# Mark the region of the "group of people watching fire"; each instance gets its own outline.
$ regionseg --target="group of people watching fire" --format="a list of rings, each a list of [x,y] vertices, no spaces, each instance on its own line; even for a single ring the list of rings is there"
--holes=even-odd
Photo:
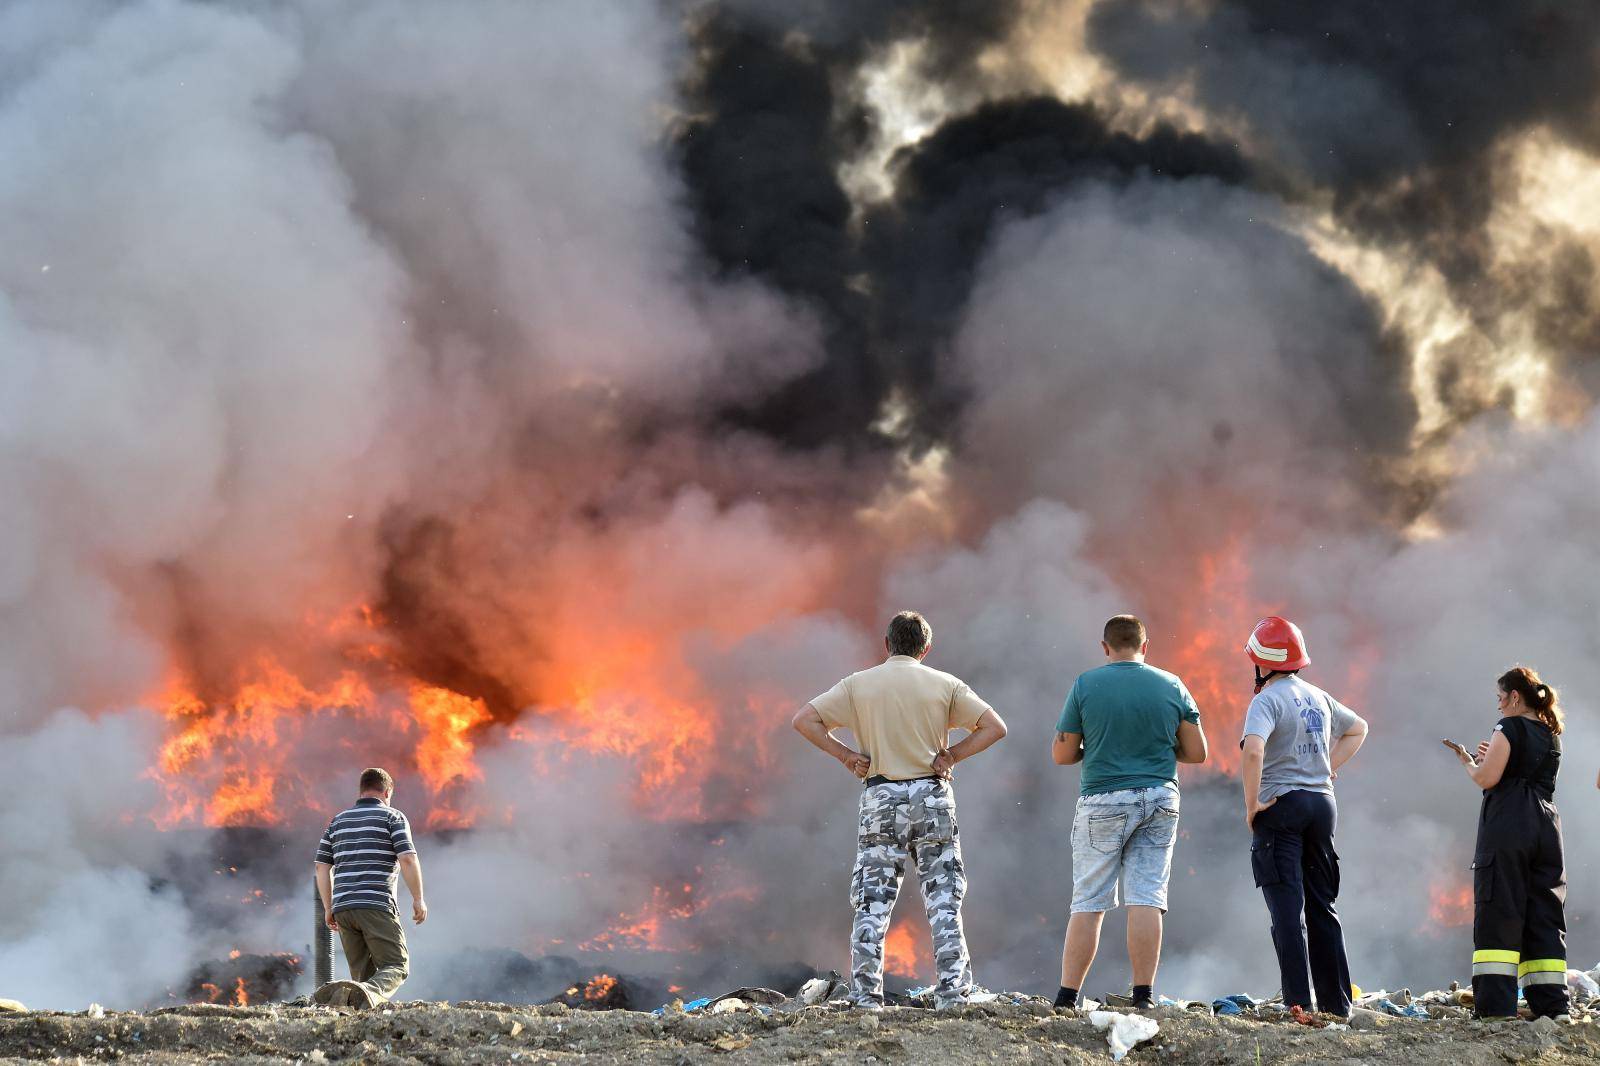
[[[932,647],[932,629],[922,615],[905,610],[889,622],[884,662],[846,677],[802,708],[792,723],[805,738],[862,779],[856,854],[849,892],[853,908],[851,1005],[866,1010],[882,1009],[885,935],[908,861],[914,863],[932,935],[936,968],[935,1005],[942,1010],[986,996],[975,981],[960,914],[966,886],[951,770],[1007,736],[1006,723],[964,681],[923,664]],[[1100,641],[1106,664],[1079,675],[1065,700],[1050,747],[1055,764],[1082,766],[1071,837],[1073,889],[1055,1006],[1074,1009],[1096,953],[1105,912],[1125,905],[1132,980],[1129,1007],[1152,1008],[1180,809],[1177,763],[1204,764],[1209,753],[1199,709],[1180,677],[1147,664],[1147,627],[1131,614],[1108,620]],[[1348,1018],[1354,996],[1336,902],[1339,886],[1334,778],[1367,740],[1368,723],[1300,673],[1312,663],[1299,626],[1273,615],[1256,624],[1243,649],[1255,668],[1255,689],[1240,736],[1244,821],[1251,835],[1250,866],[1267,906],[1284,1003],[1298,1017],[1315,1010]],[[1521,665],[1496,680],[1499,720],[1475,752],[1446,740],[1483,796],[1474,858],[1473,999],[1478,1018],[1517,1017],[1519,992],[1535,1017],[1567,1013],[1564,900],[1566,885],[1560,819],[1553,800],[1564,726],[1556,691]],[[355,805],[333,817],[319,844],[314,870],[327,924],[339,932],[352,978],[318,988],[316,1001],[364,1008],[388,1000],[408,975],[408,952],[396,902],[397,874],[407,881],[416,924],[427,918],[420,864],[405,816],[391,805],[394,782],[381,768],[363,772]],[[834,736],[848,729],[859,751]]]
[[[950,769],[1006,736],[1001,717],[961,680],[922,664],[932,646],[931,626],[909,610],[893,617],[885,639],[886,662],[845,678],[795,716],[795,729],[864,780],[851,899],[853,907],[851,1002],[870,1011],[883,1005],[883,947],[888,921],[908,858],[914,859],[933,936],[937,1008],[951,1007],[985,994],[975,984],[959,913],[966,886]],[[1147,664],[1148,633],[1139,618],[1120,614],[1105,623],[1101,645],[1107,662],[1075,679],[1050,744],[1055,764],[1083,766],[1071,837],[1073,888],[1056,1007],[1075,1008],[1097,948],[1105,912],[1126,905],[1132,1008],[1152,1007],[1180,808],[1176,763],[1205,763],[1209,749],[1197,706],[1180,677]],[[1316,1010],[1342,1018],[1351,1014],[1353,990],[1336,902],[1339,886],[1334,778],[1368,738],[1368,722],[1300,674],[1311,662],[1304,636],[1296,624],[1273,615],[1255,625],[1243,649],[1254,667],[1255,689],[1240,736],[1244,821],[1251,835],[1250,870],[1267,903],[1284,1004],[1298,1017]],[[1473,1006],[1479,1018],[1517,1017],[1519,987],[1533,1016],[1566,1014],[1565,877],[1560,821],[1553,800],[1563,725],[1556,692],[1525,666],[1504,673],[1495,685],[1500,719],[1475,753],[1448,741],[1483,796],[1474,861]],[[833,737],[840,728],[855,735],[859,752]],[[959,743],[946,743],[952,729],[970,730]]]

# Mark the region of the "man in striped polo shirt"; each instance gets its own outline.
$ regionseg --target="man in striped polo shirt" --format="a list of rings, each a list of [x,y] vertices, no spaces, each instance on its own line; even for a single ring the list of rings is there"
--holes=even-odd
[[[408,951],[397,908],[397,870],[404,877],[413,902],[413,921],[420,925],[427,917],[420,864],[405,815],[389,805],[393,792],[393,779],[384,769],[368,768],[360,775],[360,794],[354,806],[335,815],[319,842],[314,873],[329,927],[339,933],[353,981],[334,981],[317,991],[317,1002],[363,1007],[389,1000],[408,975]]]

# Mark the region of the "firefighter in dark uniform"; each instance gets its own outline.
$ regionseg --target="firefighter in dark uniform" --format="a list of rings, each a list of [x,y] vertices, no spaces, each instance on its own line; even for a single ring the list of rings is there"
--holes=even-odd
[[[1534,1016],[1556,1016],[1568,1014],[1564,906],[1566,883],[1560,818],[1553,799],[1561,752],[1562,719],[1556,691],[1526,667],[1516,667],[1497,679],[1500,718],[1489,741],[1479,745],[1477,758],[1459,756],[1483,796],[1474,860],[1473,992],[1478,1018],[1516,1017],[1518,984]]]

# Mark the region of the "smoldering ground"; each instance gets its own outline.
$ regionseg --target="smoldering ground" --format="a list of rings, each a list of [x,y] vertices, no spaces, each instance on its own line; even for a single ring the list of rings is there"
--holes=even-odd
[[[1487,733],[1491,679],[1513,661],[1532,661],[1564,692],[1570,716],[1565,787],[1574,959],[1586,958],[1596,833],[1581,790],[1593,765],[1595,436],[1586,392],[1594,235],[1487,164],[1555,146],[1587,167],[1594,87],[1563,59],[1594,45],[1580,16],[1551,9],[1497,24],[1319,10],[1280,26],[1250,5],[968,4],[581,4],[375,5],[34,2],[0,4],[0,474],[8,506],[0,561],[8,910],[0,922],[0,981],[40,1006],[158,999],[199,958],[304,944],[301,898],[220,908],[235,886],[172,882],[205,841],[149,827],[169,799],[158,694],[174,675],[220,705],[264,654],[310,678],[343,662],[321,621],[366,603],[398,671],[485,702],[474,773],[434,796],[401,763],[401,804],[421,818],[444,801],[478,812],[476,830],[426,842],[433,919],[416,935],[416,994],[455,995],[450,958],[485,947],[611,960],[656,946],[737,978],[770,963],[843,967],[855,786],[786,730],[793,708],[875,655],[882,616],[915,605],[935,624],[934,664],[963,675],[1008,718],[1013,736],[958,776],[978,977],[993,986],[1050,987],[1068,893],[1072,772],[1048,765],[1049,726],[1108,614],[1132,608],[1152,623],[1155,663],[1214,663],[1224,686],[1203,709],[1224,752],[1247,695],[1239,626],[1278,608],[1307,628],[1319,680],[1371,718],[1374,739],[1340,781],[1345,914],[1358,981],[1431,984],[1465,972],[1466,931],[1431,918],[1431,891],[1464,885],[1476,797],[1436,739]],[[1271,958],[1231,780],[1187,780],[1163,986],[1177,994],[1271,989]],[[315,777],[272,815],[307,842],[328,808],[375,749],[406,760],[413,738],[325,708],[280,731]],[[1513,91],[1454,126],[1452,94],[1489,39],[1510,41]],[[1412,77],[1391,62],[1434,44],[1452,76]],[[912,136],[882,101],[923,98]],[[118,965],[85,968],[83,955],[114,941]],[[1110,947],[1093,981],[1123,980]]]

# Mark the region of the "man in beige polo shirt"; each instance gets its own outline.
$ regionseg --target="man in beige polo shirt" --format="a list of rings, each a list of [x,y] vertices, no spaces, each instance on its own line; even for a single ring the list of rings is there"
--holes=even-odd
[[[937,971],[936,1006],[942,1009],[963,1003],[974,985],[960,914],[966,883],[959,844],[951,768],[1007,735],[1003,720],[960,679],[921,664],[933,645],[931,627],[918,613],[907,611],[893,617],[884,642],[889,658],[878,666],[850,675],[795,715],[793,726],[819,749],[833,756],[865,782],[860,804],[858,847],[850,893],[855,912],[852,934],[852,1003],[859,1008],[880,1009],[883,1001],[883,943],[909,854],[915,860],[932,936]],[[831,736],[839,728],[849,729],[863,748],[858,753]],[[947,746],[950,729],[968,729],[969,734],[954,746]]]

